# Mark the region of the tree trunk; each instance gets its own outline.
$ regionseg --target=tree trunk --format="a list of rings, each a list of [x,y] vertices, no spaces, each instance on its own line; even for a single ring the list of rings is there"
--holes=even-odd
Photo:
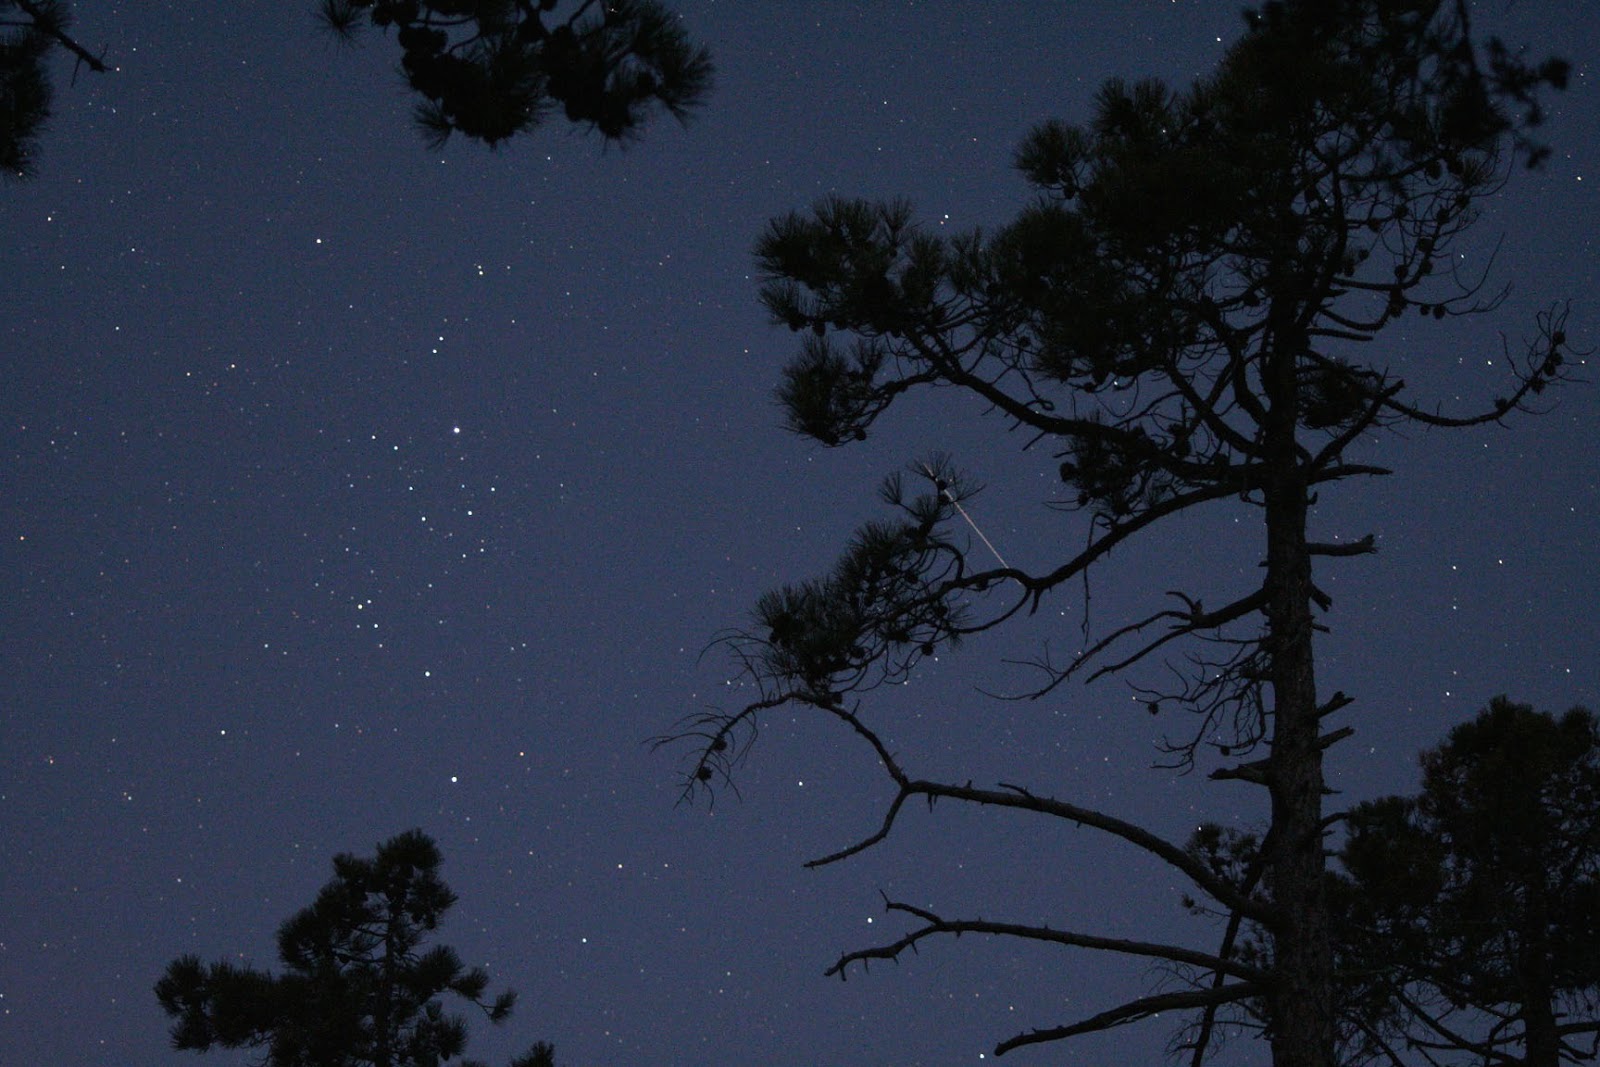
[[[1524,1052],[1523,1063],[1528,1067],[1559,1067],[1561,1044],[1557,1026],[1557,1018],[1549,999],[1530,998],[1522,1007],[1524,1030]]]
[[[384,943],[378,994],[372,1006],[374,1019],[375,1041],[373,1067],[392,1067],[393,1043],[391,1010],[394,1002],[396,958],[397,953],[396,938],[397,917],[395,903],[391,898],[384,920]]]
[[[1265,881],[1277,915],[1273,927],[1274,975],[1270,1037],[1274,1067],[1335,1067],[1335,1030],[1332,965],[1325,891],[1322,804],[1324,785],[1312,640],[1311,564],[1307,544],[1308,485],[1296,444],[1297,411],[1296,348],[1290,337],[1279,335],[1267,360],[1265,385],[1272,402],[1264,435],[1267,480],[1264,495],[1267,542],[1267,634],[1272,692],[1272,744],[1266,779],[1271,793],[1272,819],[1265,859]]]
[[[1559,1067],[1561,1044],[1554,1005],[1555,994],[1550,962],[1552,951],[1549,934],[1551,928],[1549,900],[1545,885],[1546,873],[1537,863],[1530,863],[1524,877],[1527,889],[1528,913],[1518,948],[1520,957],[1518,963],[1524,1032],[1524,1064],[1528,1067]]]

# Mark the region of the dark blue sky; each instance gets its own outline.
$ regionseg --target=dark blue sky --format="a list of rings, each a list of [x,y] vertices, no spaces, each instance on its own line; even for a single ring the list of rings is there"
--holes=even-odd
[[[644,743],[685,714],[739,701],[726,661],[699,652],[772,584],[820,573],[875,503],[880,476],[939,448],[990,486],[969,510],[1012,562],[1051,561],[1083,531],[1042,504],[1060,492],[1054,463],[951,395],[911,403],[865,446],[828,452],[785,433],[769,393],[794,340],[757,306],[749,248],[766,219],[829,194],[910,197],[928,227],[995,226],[1028,201],[1009,159],[1019,136],[1046,116],[1080,121],[1104,76],[1201,75],[1242,27],[1234,4],[683,0],[674,5],[718,62],[718,90],[688,129],[662,123],[624,152],[554,125],[491,152],[461,141],[431,154],[417,141],[383,41],[346,53],[316,32],[304,3],[77,5],[79,34],[120,68],[60,89],[36,180],[0,187],[0,577],[0,1063],[175,1064],[150,985],[178,953],[273,961],[273,931],[329,877],[329,860],[418,825],[439,840],[459,903],[444,938],[523,996],[514,1019],[472,1047],[491,1062],[542,1038],[571,1066],[969,1064],[1014,1032],[1088,1016],[1163,980],[1143,965],[966,938],[840,983],[820,976],[840,951],[893,935],[878,890],[945,911],[1138,936],[1212,938],[1183,917],[1170,873],[1081,831],[983,812],[920,813],[878,851],[818,872],[800,866],[877,825],[887,782],[848,738],[786,712],[770,719],[740,789],[712,811],[676,806],[678,765]],[[1321,537],[1376,535],[1381,554],[1330,566],[1334,630],[1321,648],[1322,685],[1357,697],[1329,770],[1344,799],[1412,788],[1415,753],[1501,691],[1548,710],[1600,705],[1600,394],[1581,384],[1548,394],[1548,414],[1470,433],[1418,433],[1373,444],[1395,476],[1326,493],[1314,524]],[[972,643],[878,705],[895,750],[922,775],[1020,782],[1185,836],[1199,818],[1250,819],[1250,789],[1150,771],[1161,729],[1116,680],[1018,705],[980,696],[1024,681],[1000,660],[1077,644],[1084,604],[1072,594],[1024,627]],[[1514,346],[1540,308],[1571,297],[1577,343],[1592,345],[1600,276],[1600,23],[1587,0],[1547,0],[1510,9],[1527,40],[1572,57],[1577,75],[1546,130],[1556,152],[1544,172],[1515,175],[1464,251],[1514,287],[1498,314],[1451,330],[1395,328],[1383,356],[1449,404],[1496,395],[1502,330]],[[1147,609],[1184,574],[1245,575],[1258,557],[1243,508],[1122,552],[1094,577],[1093,622],[1103,627]],[[1106,1038],[1012,1054],[1022,1064],[1127,1062],[1159,1053],[1171,1029],[1160,1019]]]

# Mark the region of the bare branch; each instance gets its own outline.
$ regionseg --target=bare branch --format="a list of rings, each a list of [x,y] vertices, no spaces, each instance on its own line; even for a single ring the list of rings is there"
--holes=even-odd
[[[1230,767],[1219,768],[1212,771],[1209,776],[1213,780],[1240,780],[1260,785],[1270,785],[1271,764],[1269,760],[1262,759]],[[1318,742],[1320,749],[1325,749],[1354,733],[1354,727],[1345,726],[1320,737]]]
[[[1080,553],[1042,577],[1027,583],[1033,592],[1036,608],[1045,591],[1077,576],[1097,560],[1107,555],[1116,546],[1141,530],[1168,516],[1209,501],[1226,499],[1237,495],[1242,485],[1249,484],[1249,470],[1229,467],[1236,477],[1230,475],[1225,484],[1207,485],[1175,495],[1113,525],[1108,532],[1094,539]]]
[[[1117,631],[1086,654],[1084,659],[1103,649],[1115,639],[1129,633],[1137,632],[1160,618],[1175,618],[1183,620],[1165,634],[1115,662],[1102,665],[1087,677],[1087,681],[1093,681],[1107,674],[1119,672],[1137,663],[1166,644],[1183,637],[1206,631],[1216,631],[1229,623],[1261,610],[1267,602],[1267,592],[1264,587],[1222,608],[1207,612],[1202,609],[1199,601],[1188,601],[1189,610],[1182,613],[1167,611]]]
[[[1190,965],[1253,981],[1260,981],[1265,977],[1259,970],[1219,956],[1177,946],[1089,935],[1042,926],[974,920],[946,920],[929,911],[907,904],[886,900],[886,910],[905,912],[923,920],[924,925],[890,944],[846,953],[824,973],[846,978],[849,965],[877,959],[896,960],[904,950],[933,935],[973,933],[996,935],[1136,956],[1152,957]]]
[[[1241,982],[1209,989],[1171,992],[1140,998],[1104,1012],[1078,1023],[1046,1030],[1035,1030],[1009,1039],[996,1046],[995,1052],[997,1056],[1020,1047],[1059,1040],[1082,1034],[1101,1031],[1141,1020],[1166,1011],[1178,1011],[1250,999],[1262,995],[1264,987],[1256,982]]]
[[[896,777],[900,787],[878,831],[847,848],[808,862],[806,867],[820,867],[853,856],[886,838],[906,799],[915,796],[925,796],[930,803],[943,797],[971,803],[1037,812],[1109,833],[1156,857],[1183,873],[1201,890],[1224,906],[1266,924],[1273,924],[1275,913],[1260,901],[1241,893],[1182,848],[1139,826],[1098,811],[1034,794],[1019,786],[1004,784],[997,790]],[[891,777],[899,774],[898,766],[891,765]]]
[[[1222,1003],[1206,1005],[1203,1010],[1198,1033],[1191,1049],[1190,1067],[1202,1067],[1216,1024],[1216,1014]],[[1243,916],[1236,911],[1229,914],[1223,939],[1217,954],[1224,959],[1231,959],[1244,921]],[[1254,859],[1245,872],[1239,887],[1244,894],[1252,893],[1265,871],[1264,850],[1257,849]],[[1221,970],[1212,970],[1212,988],[1219,988],[1224,984],[1225,976]]]
[[[1359,555],[1376,553],[1375,540],[1373,535],[1369,533],[1357,541],[1342,543],[1307,543],[1306,548],[1308,554],[1338,557],[1349,557]]]

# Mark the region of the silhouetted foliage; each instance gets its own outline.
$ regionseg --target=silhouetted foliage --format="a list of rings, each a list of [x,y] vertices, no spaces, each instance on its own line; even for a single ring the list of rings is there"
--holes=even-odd
[[[666,739],[692,744],[685,796],[725,784],[748,753],[763,711],[787,704],[813,707],[869,747],[896,790],[878,830],[815,864],[839,861],[887,837],[907,800],[940,798],[1045,813],[1118,836],[1182,871],[1229,925],[1218,951],[1118,941],[1041,926],[947,919],[918,906],[889,904],[920,924],[893,944],[844,954],[829,973],[900,953],[934,934],[982,932],[1164,959],[1194,979],[1194,987],[1138,999],[1086,1020],[1012,1036],[996,1052],[1174,1012],[1199,1010],[1190,1061],[1204,1060],[1219,1007],[1258,1009],[1278,1066],[1332,1067],[1337,1036],[1323,844],[1323,751],[1351,729],[1322,727],[1350,698],[1318,695],[1312,644],[1332,601],[1313,581],[1313,563],[1374,552],[1373,536],[1310,539],[1309,507],[1334,484],[1388,471],[1345,455],[1353,442],[1394,426],[1462,427],[1502,420],[1561,375],[1569,349],[1563,308],[1542,315],[1502,397],[1454,415],[1417,396],[1368,346],[1410,310],[1426,322],[1490,310],[1498,301],[1457,272],[1455,248],[1476,218],[1478,199],[1500,192],[1516,162],[1537,163],[1537,89],[1564,83],[1565,63],[1525,64],[1501,44],[1474,41],[1465,0],[1301,0],[1264,4],[1212,75],[1179,92],[1157,81],[1107,81],[1086,124],[1043,123],[1015,155],[1038,198],[998,232],[945,237],[918,227],[909,205],[833,198],[773,221],[756,246],[772,319],[805,336],[777,391],[794,430],[830,446],[860,440],[905,392],[943,386],[975,397],[1059,462],[1060,496],[1044,503],[1050,532],[1035,542],[1082,546],[1036,568],[986,564],[957,524],[975,487],[950,458],[932,457],[884,486],[895,517],[863,526],[829,577],[784,587],[758,601],[754,625],[725,642],[760,695],[744,708],[695,716]],[[1092,681],[1182,650],[1168,686],[1141,690],[1152,713],[1186,708],[1194,719],[1165,745],[1173,767],[1266,753],[1211,773],[1266,789],[1272,817],[1249,870],[1234,856],[1181,847],[1108,815],[1004,783],[992,788],[913,777],[865,706],[866,694],[963,638],[1037,611],[1048,597],[1069,591],[1114,547],[1194,508],[1232,503],[1259,525],[1261,577],[1230,589],[1228,575],[1195,574],[1214,588],[1172,591],[1169,605],[1093,638],[1069,664],[1039,657],[1041,698],[1076,676]],[[1246,921],[1262,932],[1262,950],[1251,953],[1239,930]],[[1076,513],[1084,525],[1071,533],[1058,524]]]
[[[508,991],[487,1000],[488,975],[480,968],[467,969],[451,947],[424,945],[457,899],[437,873],[443,860],[433,840],[414,829],[379,845],[373,859],[341,854],[333,860],[335,876],[310,905],[281,926],[276,941],[284,972],[278,975],[224,961],[208,964],[189,954],[173,961],[154,988],[161,1007],[176,1021],[171,1032],[176,1050],[208,1051],[214,1047],[261,1049],[270,1067],[431,1067],[461,1055],[468,1041],[465,1019],[445,1012],[442,996],[449,993],[480,1009],[493,1024],[510,1016],[516,994]],[[553,1067],[553,1049],[541,1042],[510,1067]]]
[[[1453,729],[1443,744],[1422,754],[1423,788],[1417,796],[1387,796],[1360,804],[1345,815],[1346,836],[1329,879],[1342,1064],[1522,1064],[1540,1067],[1593,1059],[1600,1050],[1600,753],[1600,725],[1589,711],[1574,708],[1559,719],[1497,696],[1476,718]],[[1232,885],[1244,887],[1261,873],[1260,839],[1254,834],[1206,823],[1190,838],[1189,851]],[[1271,941],[1259,923],[1229,920],[1234,957],[1260,965],[1270,957]],[[1260,1004],[1242,1004],[1223,1026],[1259,1030],[1267,1018]],[[1184,904],[1198,913],[1210,910],[1188,897]]]
[[[317,9],[324,24],[347,39],[366,25],[392,32],[402,51],[401,67],[409,85],[422,99],[414,112],[418,126],[431,144],[442,144],[454,131],[492,145],[534,127],[549,110],[559,107],[569,121],[598,131],[609,141],[631,140],[657,109],[683,120],[701,102],[711,84],[712,66],[707,50],[692,44],[673,13],[655,0],[584,0],[564,5],[554,0],[323,0]]]
[[[1558,718],[1497,696],[1474,720],[1455,727],[1442,745],[1423,753],[1420,795],[1383,797],[1352,809],[1333,892],[1341,970],[1349,990],[1353,1044],[1369,1060],[1398,1063],[1397,1047],[1462,1063],[1514,1063],[1540,1067],[1595,1059],[1600,1038],[1600,725],[1589,711],[1575,707]]]
[[[76,63],[98,73],[108,70],[101,57],[89,52],[70,34],[71,18],[67,5],[61,0],[0,0],[0,174],[8,178],[30,177],[35,169],[38,136],[51,112],[53,90],[47,63],[58,48],[73,54]]]
[[[692,43],[673,12],[654,0],[474,0],[318,0],[317,14],[326,27],[347,41],[369,26],[393,32],[402,52],[400,67],[410,87],[421,98],[413,114],[429,145],[439,146],[454,132],[493,145],[536,126],[549,111],[558,107],[570,122],[598,131],[607,141],[626,142],[639,136],[644,125],[661,110],[684,122],[711,89],[713,66],[707,50]],[[100,73],[111,69],[72,36],[70,11],[64,0],[0,0],[0,176],[25,178],[34,172],[39,135],[51,111],[53,91],[47,63],[57,48],[73,55],[75,64]]]

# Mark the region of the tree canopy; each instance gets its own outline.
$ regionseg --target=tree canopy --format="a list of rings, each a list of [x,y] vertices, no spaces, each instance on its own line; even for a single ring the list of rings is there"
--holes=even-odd
[[[565,5],[559,0],[319,0],[316,11],[322,24],[346,42],[366,30],[392,31],[401,50],[400,69],[418,99],[413,116],[428,145],[438,148],[455,132],[492,146],[535,127],[558,107],[568,122],[599,133],[607,142],[631,142],[657,113],[664,112],[684,121],[704,100],[712,85],[713,66],[708,50],[693,43],[671,10],[655,0],[579,0]],[[30,177],[36,169],[38,141],[55,97],[48,64],[58,50],[71,54],[76,66],[102,73],[112,69],[71,34],[71,11],[64,0],[0,0],[0,176]]]
[[[206,964],[194,955],[174,959],[154,988],[161,1007],[173,1019],[172,1040],[177,1050],[207,1051],[215,1047],[261,1049],[270,1067],[433,1067],[463,1054],[467,1041],[466,1021],[444,1008],[446,994],[478,1009],[496,1025],[509,1018],[516,996],[509,991],[487,998],[488,976],[481,968],[468,969],[449,946],[424,947],[457,899],[438,874],[443,858],[432,839],[413,829],[379,845],[372,859],[342,853],[333,859],[334,878],[322,888],[313,904],[290,918],[278,931],[279,975],[225,961]],[[553,1049],[541,1042],[511,1067],[553,1067]]]
[[[38,137],[51,112],[54,90],[47,67],[48,58],[59,48],[72,54],[76,63],[98,73],[108,70],[101,56],[91,53],[72,36],[70,11],[62,0],[0,0],[0,175],[10,178],[31,176],[35,168]]]
[[[595,130],[611,142],[632,139],[656,110],[684,120],[709,91],[713,69],[708,51],[693,44],[671,11],[654,0],[587,0],[566,5],[554,0],[321,0],[318,10],[324,24],[347,39],[365,26],[393,32],[402,52],[401,68],[411,89],[421,98],[414,112],[417,125],[431,144],[442,144],[453,132],[493,145],[533,127],[551,110],[559,107],[568,121]]]
[[[952,918],[894,901],[913,929],[893,943],[843,954],[830,973],[898,954],[934,935],[979,932],[1168,960],[1194,975],[1194,988],[1160,993],[1001,1041],[997,1053],[1179,1010],[1200,1012],[1191,1061],[1206,1056],[1215,1012],[1227,1005],[1258,1005],[1277,1066],[1332,1067],[1337,1037],[1326,879],[1323,752],[1352,729],[1328,724],[1353,698],[1318,692],[1313,645],[1333,606],[1314,570],[1374,550],[1372,531],[1312,535],[1312,504],[1342,483],[1389,473],[1366,457],[1386,430],[1421,424],[1445,429],[1507,420],[1562,374],[1569,346],[1564,306],[1543,313],[1499,395],[1455,412],[1416,392],[1372,343],[1407,316],[1418,325],[1491,311],[1499,300],[1455,259],[1485,197],[1500,193],[1519,163],[1538,164],[1539,90],[1565,83],[1564,62],[1528,63],[1501,42],[1476,39],[1465,0],[1304,0],[1263,4],[1212,74],[1181,90],[1153,80],[1106,82],[1086,123],[1044,122],[1020,145],[1015,161],[1036,195],[1006,227],[949,238],[919,226],[909,204],[833,198],[773,221],[756,246],[771,318],[802,336],[777,391],[792,430],[829,446],[859,441],[907,393],[939,387],[978,398],[1037,453],[1051,454],[1062,487],[1041,505],[1042,541],[1080,546],[1038,569],[989,562],[961,525],[976,482],[953,458],[931,455],[884,483],[892,517],[863,525],[830,574],[771,591],[727,646],[760,695],[746,706],[694,716],[661,741],[689,744],[686,797],[731,782],[766,712],[783,704],[814,708],[872,751],[893,790],[878,829],[815,863],[838,862],[887,838],[908,799],[948,800],[1047,814],[1118,837],[1181,871],[1231,923],[1219,949],[1121,941],[1045,926]],[[1260,577],[1240,584],[1204,570],[1148,613],[1090,637],[1068,663],[1041,654],[1036,699],[1062,694],[1064,682],[1127,673],[1155,714],[1190,713],[1166,745],[1173,764],[1263,788],[1272,814],[1252,864],[1224,866],[1125,821],[1018,785],[924,780],[903,764],[888,724],[870,713],[871,690],[910,677],[928,657],[1062,597],[1117,546],[1221,506],[1242,509],[1260,537]],[[1263,930],[1268,952],[1247,958],[1236,935],[1245,920]],[[1132,673],[1172,655],[1165,685]]]
[[[1342,980],[1352,1005],[1352,1045],[1377,1062],[1399,1062],[1397,1048],[1417,1051],[1434,1059],[1454,1052],[1457,1062],[1512,1063],[1541,1067],[1593,1059],[1600,1039],[1600,721],[1580,707],[1557,717],[1498,696],[1475,718],[1454,728],[1441,745],[1421,754],[1422,790],[1415,796],[1389,796],[1364,803],[1351,810],[1333,884]]]

